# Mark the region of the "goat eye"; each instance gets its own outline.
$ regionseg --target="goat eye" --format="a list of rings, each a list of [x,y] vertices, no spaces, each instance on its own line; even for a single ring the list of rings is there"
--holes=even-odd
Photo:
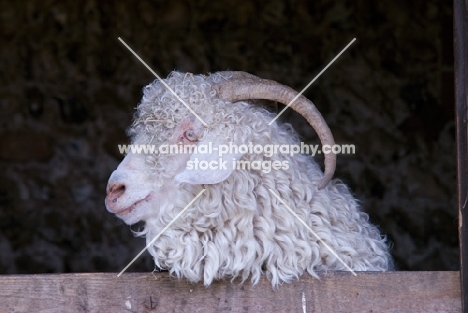
[[[191,130],[185,131],[183,135],[185,136],[183,137],[192,142],[194,142],[198,141],[198,137],[196,135],[194,131]]]

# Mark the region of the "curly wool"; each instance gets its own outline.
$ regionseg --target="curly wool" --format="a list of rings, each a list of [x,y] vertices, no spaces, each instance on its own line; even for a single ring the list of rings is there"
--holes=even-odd
[[[173,178],[180,164],[174,164],[174,154],[156,154],[147,156],[148,171],[160,192],[160,197],[154,215],[146,220],[144,230],[138,234],[146,237],[148,244],[203,188],[207,189],[172,226],[164,232],[148,250],[153,257],[157,267],[168,270],[175,276],[208,285],[214,280],[240,278],[243,282],[250,278],[252,283],[257,284],[264,273],[273,286],[294,281],[306,272],[315,277],[318,271],[348,270],[325,246],[325,242],[353,271],[384,271],[389,269],[391,262],[385,238],[381,236],[377,228],[369,223],[368,215],[361,211],[358,203],[344,184],[337,180],[331,181],[322,191],[316,188],[323,175],[319,167],[309,155],[297,155],[273,154],[270,158],[260,154],[245,154],[242,161],[288,161],[289,169],[267,172],[260,170],[235,170],[225,181],[210,185],[193,185],[184,183],[177,189],[164,188],[162,181]],[[208,136],[225,143],[232,142],[239,144],[299,144],[299,138],[290,125],[267,124],[275,116],[261,108],[253,106],[246,102],[226,103],[218,98],[211,85],[228,79],[217,73],[207,77],[173,72],[165,81],[209,126],[198,128],[200,140]],[[199,123],[185,106],[159,82],[155,81],[145,87],[142,101],[138,107],[133,126],[129,131],[133,143],[161,145],[174,142],[172,137],[176,126],[188,121]],[[270,189],[278,195],[323,241],[318,240],[278,199],[271,194]]]

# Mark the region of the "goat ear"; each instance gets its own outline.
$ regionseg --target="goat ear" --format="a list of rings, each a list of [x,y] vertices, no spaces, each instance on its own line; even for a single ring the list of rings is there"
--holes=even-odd
[[[220,144],[215,142],[210,142],[210,140],[204,140],[198,143],[196,151],[192,154],[184,170],[175,176],[175,182],[178,183],[201,184],[214,184],[222,182],[230,176],[235,169],[236,163],[244,154],[238,153],[230,153],[233,151],[220,155],[219,156],[220,148]],[[201,148],[202,144],[205,147],[211,147],[210,151],[205,153]]]

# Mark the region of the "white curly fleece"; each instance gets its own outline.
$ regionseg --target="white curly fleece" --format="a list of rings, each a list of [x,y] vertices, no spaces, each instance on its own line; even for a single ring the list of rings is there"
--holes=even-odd
[[[149,249],[157,266],[180,278],[185,278],[192,282],[203,281],[206,286],[216,279],[249,279],[256,285],[264,273],[274,287],[283,282],[288,283],[297,279],[306,272],[315,277],[319,271],[348,270],[339,260],[270,193],[269,188],[281,197],[353,271],[386,271],[392,265],[385,238],[381,236],[377,228],[369,223],[368,215],[361,211],[358,203],[344,184],[334,179],[322,191],[316,188],[323,174],[316,162],[308,155],[274,154],[270,157],[253,153],[240,156],[246,161],[288,161],[289,168],[266,173],[261,170],[234,170],[226,179],[214,184],[175,183],[174,179],[184,168],[190,155],[154,154],[145,156],[145,181],[151,182],[150,208],[136,218],[145,221],[145,229],[137,234],[145,236],[148,243],[205,187],[205,191]],[[157,80],[144,88],[144,94],[129,132],[133,144],[177,144],[186,130],[193,132],[200,142],[248,144],[300,144],[299,138],[290,125],[268,125],[274,115],[247,102],[228,103],[218,98],[211,85],[228,79],[224,74],[217,73],[206,76],[173,72],[165,81],[207,125],[206,127],[169,91]]]

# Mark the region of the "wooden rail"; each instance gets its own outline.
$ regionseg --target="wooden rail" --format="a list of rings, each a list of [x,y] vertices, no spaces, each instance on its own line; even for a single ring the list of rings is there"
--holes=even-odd
[[[274,291],[268,281],[264,279],[256,286],[246,283],[216,282],[207,288],[200,284],[192,284],[169,277],[168,273],[154,273],[126,273],[119,278],[113,273],[49,274],[0,276],[0,312],[118,312],[288,312],[327,312],[361,313],[366,312],[461,312],[461,303],[460,276],[459,272],[398,272],[380,273],[358,272],[356,277],[346,272],[335,272],[321,275],[321,281],[305,275],[295,283],[281,286]]]

